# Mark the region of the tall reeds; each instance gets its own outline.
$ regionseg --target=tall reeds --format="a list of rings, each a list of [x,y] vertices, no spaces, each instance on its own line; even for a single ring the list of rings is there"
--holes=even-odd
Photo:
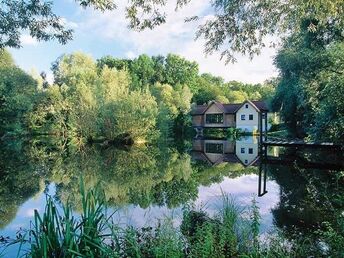
[[[145,257],[173,258],[192,257],[274,257],[302,257],[309,254],[309,246],[301,242],[291,242],[279,235],[272,238],[268,241],[262,242],[260,238],[260,216],[257,203],[254,198],[250,208],[239,207],[231,197],[222,192],[222,205],[216,214],[211,217],[206,211],[185,207],[181,227],[175,227],[172,219],[161,220],[155,227],[147,227],[139,229],[131,226],[121,228],[112,221],[112,215],[108,215],[103,191],[99,188],[86,191],[81,181],[80,190],[82,205],[81,215],[74,214],[69,203],[60,208],[52,197],[48,197],[45,209],[42,214],[35,210],[32,229],[15,241],[23,250],[18,252],[21,256],[37,258],[100,257],[130,257],[134,258]],[[29,249],[25,252],[24,247]]]

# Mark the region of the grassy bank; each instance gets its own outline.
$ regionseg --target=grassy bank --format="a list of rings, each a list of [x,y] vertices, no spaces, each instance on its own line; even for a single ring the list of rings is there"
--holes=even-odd
[[[65,205],[62,210],[58,208],[53,199],[48,197],[45,209],[42,215],[35,211],[33,227],[24,234],[19,235],[17,239],[8,245],[17,244],[19,249],[18,257],[131,257],[281,257],[320,257],[326,255],[334,257],[340,257],[341,247],[341,236],[337,235],[333,228],[318,235],[323,246],[317,249],[304,238],[287,239],[277,232],[263,241],[259,234],[260,220],[259,208],[253,198],[251,206],[245,209],[239,208],[229,196],[222,194],[222,206],[217,213],[211,216],[205,211],[192,208],[184,208],[181,226],[176,226],[172,219],[165,219],[157,223],[156,227],[137,228],[131,227],[120,227],[113,222],[111,214],[108,214],[103,191],[99,189],[85,191],[82,184],[80,190],[82,205],[82,211],[80,217],[75,217],[69,204]],[[328,245],[325,240],[333,241],[334,246]]]

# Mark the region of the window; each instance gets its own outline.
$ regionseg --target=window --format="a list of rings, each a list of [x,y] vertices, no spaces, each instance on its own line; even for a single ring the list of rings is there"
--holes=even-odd
[[[253,154],[253,148],[249,148],[248,151],[249,154]]]
[[[253,120],[253,114],[250,114],[249,116],[249,120]]]
[[[246,120],[246,119],[245,115],[241,115],[241,120]]]
[[[245,108],[248,108],[250,106],[247,104],[246,103]]]
[[[223,114],[206,114],[206,123],[209,124],[222,124],[223,122]]]
[[[206,143],[206,153],[223,153],[223,144],[210,143]]]
[[[241,153],[244,154],[245,152],[245,148],[241,148]]]
[[[249,163],[248,162],[248,160],[245,160],[245,164]]]

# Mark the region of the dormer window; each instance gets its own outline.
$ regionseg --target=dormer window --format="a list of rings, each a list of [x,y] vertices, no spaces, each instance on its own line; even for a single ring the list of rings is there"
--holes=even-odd
[[[245,106],[246,110],[249,106],[247,103]]]

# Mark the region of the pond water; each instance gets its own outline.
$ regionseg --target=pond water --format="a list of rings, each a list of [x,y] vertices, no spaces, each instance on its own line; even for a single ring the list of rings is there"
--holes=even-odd
[[[44,209],[47,194],[61,204],[70,199],[77,214],[80,209],[79,183],[82,176],[87,189],[100,184],[105,191],[108,204],[111,210],[116,210],[115,219],[122,225],[133,225],[139,227],[156,224],[158,220],[166,216],[172,217],[177,224],[181,222],[183,206],[191,203],[197,207],[201,207],[214,214],[221,204],[221,193],[230,194],[238,206],[249,207],[254,197],[258,201],[261,217],[261,235],[266,234],[277,228],[287,232],[299,232],[306,233],[309,228],[319,227],[325,219],[330,219],[343,210],[343,181],[344,162],[342,153],[319,150],[286,149],[274,147],[269,148],[263,156],[259,156],[260,150],[257,137],[244,137],[236,140],[216,139],[195,139],[176,144],[158,144],[150,146],[135,146],[128,148],[119,148],[97,145],[88,146],[80,150],[73,148],[71,144],[60,139],[41,138],[3,143],[0,150],[0,236],[14,237],[21,228],[29,228],[35,209],[42,213]],[[15,257],[17,247],[13,246],[1,251],[5,257]]]

